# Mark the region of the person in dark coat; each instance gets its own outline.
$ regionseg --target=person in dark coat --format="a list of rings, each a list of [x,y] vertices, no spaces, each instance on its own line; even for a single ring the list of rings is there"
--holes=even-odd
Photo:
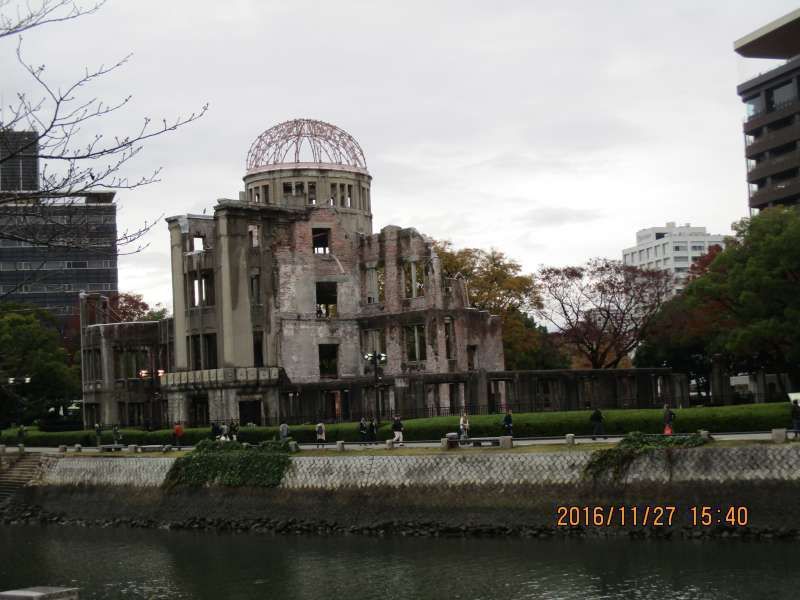
[[[359,429],[360,441],[365,444],[368,440],[368,424],[366,418],[362,417],[359,423]]]
[[[506,437],[507,436],[513,437],[513,423],[512,410],[508,408],[502,422]]]
[[[591,415],[590,415],[589,419],[592,424],[592,440],[595,440],[597,436],[603,436],[605,440],[607,437],[604,433],[604,418],[599,408],[595,408]]]
[[[791,408],[791,412],[792,428],[794,432],[794,439],[798,439],[798,436],[800,436],[800,402],[795,399],[792,403]]]

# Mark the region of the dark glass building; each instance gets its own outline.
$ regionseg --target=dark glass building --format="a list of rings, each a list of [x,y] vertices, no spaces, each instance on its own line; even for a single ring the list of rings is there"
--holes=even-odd
[[[734,50],[743,57],[786,60],[782,64],[739,85],[736,90],[747,107],[744,125],[750,210],[755,211],[775,205],[796,205],[800,203],[800,8],[742,38],[734,43]]]
[[[62,195],[50,195],[40,191],[37,134],[33,132],[0,131],[0,247],[0,299],[38,306],[66,319],[79,313],[79,291],[114,293],[118,287],[116,244],[117,238],[115,192],[98,192]]]

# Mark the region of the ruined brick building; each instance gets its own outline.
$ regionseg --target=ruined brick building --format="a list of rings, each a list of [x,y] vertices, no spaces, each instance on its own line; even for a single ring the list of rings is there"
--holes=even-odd
[[[388,226],[374,233],[370,174],[360,145],[345,131],[324,122],[301,119],[280,124],[260,134],[249,150],[243,190],[236,199],[218,199],[211,215],[169,216],[174,319],[166,324],[109,324],[100,295],[85,295],[82,308],[84,339],[84,395],[86,422],[159,425],[179,421],[194,425],[233,419],[256,424],[356,419],[374,414],[383,419],[397,412],[407,417],[501,410],[508,403],[531,410],[575,408],[603,393],[602,405],[650,405],[661,401],[656,373],[505,372],[500,318],[470,307],[464,280],[445,278],[431,239],[411,228]],[[377,374],[364,356],[373,351],[387,355]]]
[[[469,307],[464,281],[443,278],[432,240],[413,229],[388,226],[373,234],[371,180],[363,152],[353,137],[333,125],[313,120],[295,120],[275,126],[258,137],[249,151],[243,191],[237,199],[219,199],[211,215],[183,215],[166,218],[170,230],[175,338],[159,365],[145,361],[148,372],[166,371],[160,380],[163,420],[195,423],[237,418],[244,422],[262,423],[279,419],[349,418],[377,412],[384,417],[412,401],[430,408],[432,413],[464,405],[466,372],[504,369],[500,319]],[[364,354],[375,351],[386,354],[378,382]],[[124,415],[111,399],[97,419],[116,423]],[[92,329],[87,318],[87,346],[99,345],[101,322]],[[421,384],[420,375],[439,374],[442,379]],[[109,357],[122,340],[110,341]]]

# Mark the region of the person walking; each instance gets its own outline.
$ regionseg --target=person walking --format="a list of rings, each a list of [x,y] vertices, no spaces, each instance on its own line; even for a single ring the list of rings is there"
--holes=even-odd
[[[596,407],[590,416],[589,419],[592,425],[592,440],[594,440],[599,436],[603,436],[604,439],[608,439],[604,432],[604,418],[600,409]]]
[[[324,448],[326,441],[326,434],[324,422],[319,421],[316,426],[316,436],[317,448]]]
[[[230,438],[234,441],[238,441],[239,428],[239,424],[237,420],[232,420],[229,431],[230,433]]]
[[[372,443],[377,443],[377,425],[376,421],[373,416],[368,423],[368,441]]]
[[[184,435],[184,429],[181,423],[176,422],[173,429],[173,433],[175,438],[177,448],[181,448],[181,439]]]
[[[394,434],[393,441],[400,446],[404,446],[403,439],[403,435],[404,427],[400,418],[398,415],[395,415],[393,421],[392,426],[392,430]]]
[[[101,444],[102,431],[102,427],[99,423],[95,423],[94,430],[95,428],[96,442],[96,446],[99,448]]]
[[[664,426],[663,435],[669,436],[673,435],[673,423],[676,415],[670,408],[668,404],[664,404],[664,408],[663,419]]]
[[[279,425],[279,437],[281,442],[285,442],[289,436],[289,428],[287,423],[284,422]]]
[[[359,429],[360,441],[365,444],[368,440],[368,424],[366,419],[363,415],[359,423]]]
[[[794,432],[794,439],[798,439],[800,435],[800,403],[796,398],[792,403],[791,408],[791,412],[792,428]]]
[[[507,409],[507,410],[502,423],[506,436],[513,437],[513,418],[511,409]]]
[[[122,436],[119,429],[119,425],[115,424],[112,429],[112,433],[113,441],[114,445],[118,445],[121,443],[122,437]]]
[[[459,422],[459,436],[462,441],[466,441],[469,437],[469,428],[470,430],[469,418],[466,412],[462,412]]]

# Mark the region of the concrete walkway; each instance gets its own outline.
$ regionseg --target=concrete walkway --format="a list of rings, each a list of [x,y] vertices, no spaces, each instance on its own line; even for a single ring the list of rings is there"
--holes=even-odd
[[[732,432],[711,434],[716,440],[753,441],[771,441],[771,432],[751,432],[747,433]],[[560,437],[524,438],[514,438],[514,446],[543,445],[566,445],[564,436]],[[612,436],[592,440],[591,436],[576,436],[575,444],[598,443],[605,443],[612,444],[620,441],[623,436]],[[441,445],[437,439],[436,441],[406,441],[404,447],[409,448],[437,448]],[[346,443],[347,449],[355,451],[366,449],[384,448],[384,442],[372,444]],[[26,447],[26,451],[30,452],[59,454],[58,447]],[[102,455],[120,454],[106,452],[101,454],[96,447],[83,447],[82,452],[87,454]],[[317,444],[300,444],[301,450],[317,450]],[[334,451],[336,450],[335,442],[329,442],[324,449]],[[16,452],[15,446],[7,446],[7,452]],[[180,451],[190,450],[192,447],[183,446]],[[72,447],[68,447],[69,454],[73,453]],[[149,454],[156,455],[162,455],[157,452]]]

